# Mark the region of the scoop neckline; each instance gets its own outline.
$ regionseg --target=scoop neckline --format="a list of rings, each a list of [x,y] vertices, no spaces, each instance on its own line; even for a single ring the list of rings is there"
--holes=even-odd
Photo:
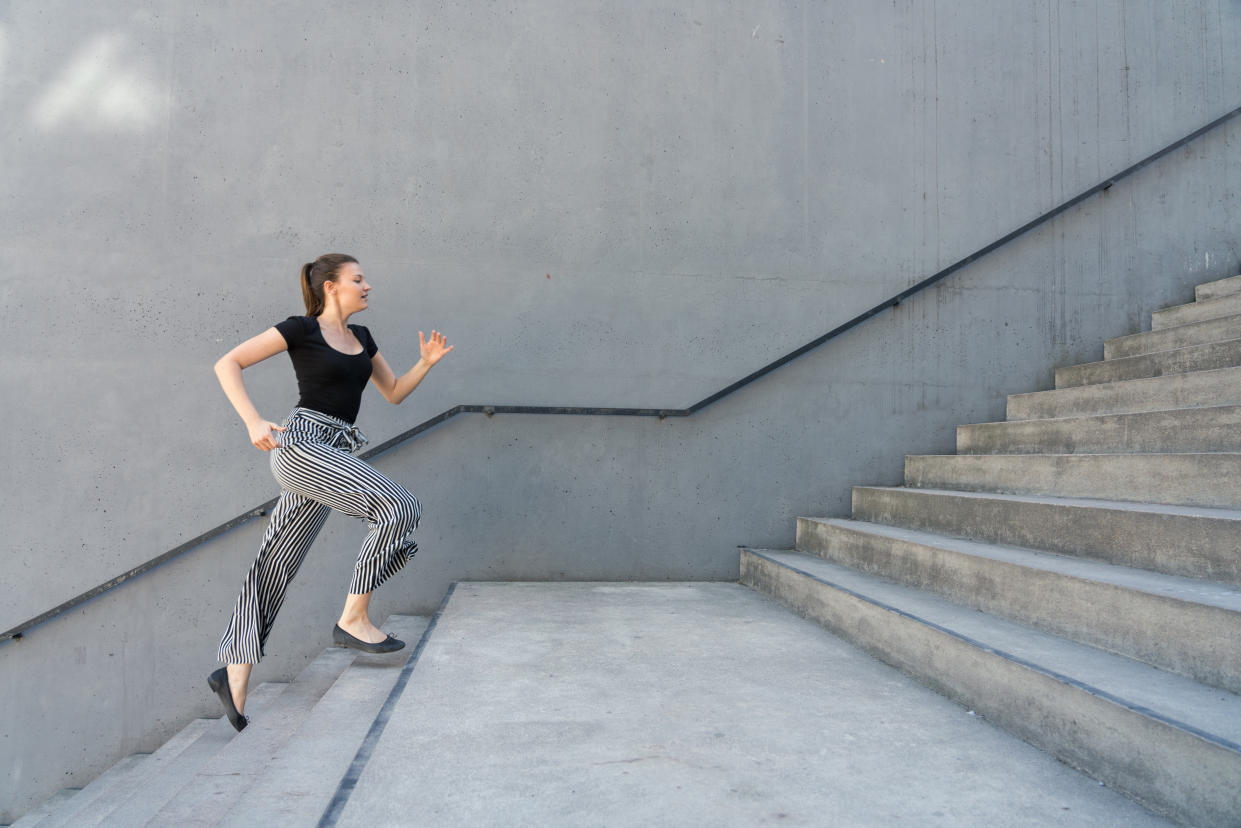
[[[348,324],[346,326],[355,336],[361,347],[361,351],[354,353],[350,353],[342,351],[334,347],[326,338],[322,333],[322,329],[318,317],[310,317],[314,320],[316,327],[316,331],[326,346],[330,349],[339,354],[347,356],[360,356],[366,354],[366,347],[356,332],[352,330],[353,326]]]

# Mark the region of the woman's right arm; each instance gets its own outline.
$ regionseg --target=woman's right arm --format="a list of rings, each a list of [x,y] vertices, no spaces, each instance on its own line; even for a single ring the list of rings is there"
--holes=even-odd
[[[238,345],[215,363],[214,370],[227,397],[247,427],[252,444],[266,452],[279,445],[274,438],[272,431],[284,431],[284,428],[261,417],[246,391],[242,377],[242,370],[288,349],[283,335],[273,327]]]

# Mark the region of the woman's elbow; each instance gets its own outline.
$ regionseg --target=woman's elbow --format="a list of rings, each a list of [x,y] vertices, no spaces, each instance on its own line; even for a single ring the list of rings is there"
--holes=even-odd
[[[230,353],[223,356],[216,361],[213,367],[214,373],[221,379],[233,373],[240,374],[243,368],[239,362]]]

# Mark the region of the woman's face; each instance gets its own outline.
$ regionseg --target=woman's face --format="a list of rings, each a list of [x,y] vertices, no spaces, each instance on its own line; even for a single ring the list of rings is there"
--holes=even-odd
[[[343,313],[350,313],[366,309],[368,305],[368,295],[370,291],[370,286],[366,281],[359,264],[348,262],[340,267],[337,278],[330,289],[325,285],[325,290],[331,290],[339,302]]]

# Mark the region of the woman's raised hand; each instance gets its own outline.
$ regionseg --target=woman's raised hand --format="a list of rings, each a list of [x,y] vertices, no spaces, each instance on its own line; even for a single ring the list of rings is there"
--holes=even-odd
[[[445,336],[433,329],[430,341],[426,340],[422,331],[419,332],[421,359],[429,366],[436,364],[442,357],[452,350],[454,346],[447,346]]]
[[[280,445],[274,438],[273,431],[285,432],[286,428],[271,422],[259,420],[247,426],[252,444],[257,448],[263,451],[269,451]]]

